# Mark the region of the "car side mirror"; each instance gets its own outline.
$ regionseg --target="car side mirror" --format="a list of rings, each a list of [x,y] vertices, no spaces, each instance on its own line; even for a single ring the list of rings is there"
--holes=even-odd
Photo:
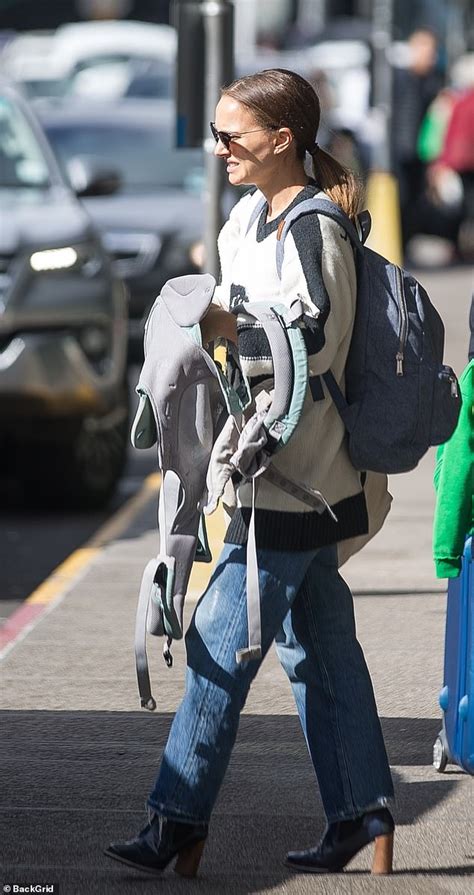
[[[84,156],[76,156],[67,162],[67,174],[72,187],[78,198],[111,195],[115,193],[120,189],[122,182],[121,174],[116,169],[99,166],[95,160]]]

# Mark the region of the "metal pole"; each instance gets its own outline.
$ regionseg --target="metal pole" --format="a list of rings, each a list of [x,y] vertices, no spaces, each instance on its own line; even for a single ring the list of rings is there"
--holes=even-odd
[[[401,237],[398,183],[392,171],[391,135],[392,121],[392,70],[387,51],[391,43],[393,10],[393,0],[374,0],[373,19],[374,73],[373,93],[375,105],[379,115],[380,131],[378,142],[374,148],[372,168],[368,178],[366,199],[372,218],[372,229],[368,242],[371,248],[394,263],[400,265],[403,257]]]
[[[204,134],[208,134],[210,121],[214,119],[215,109],[220,93],[220,87],[233,79],[233,4],[225,0],[207,0],[202,3],[201,10],[204,22],[205,44],[205,96],[204,107],[205,111]],[[205,218],[205,270],[217,278],[219,277],[219,261],[217,247],[217,238],[223,222],[222,215],[222,199],[225,181],[225,173],[222,161],[214,156],[215,140],[209,135],[204,137],[203,143],[206,163]]]
[[[258,23],[258,13],[257,4],[252,0],[234,0],[235,19],[234,22],[234,54],[237,49],[242,56],[248,53],[252,55],[255,51],[257,41]]]
[[[303,33],[307,28],[310,33],[315,33],[320,30],[326,25],[328,0],[299,0],[298,9],[297,22]]]
[[[204,60],[205,54],[203,21],[201,11],[201,0],[173,0],[170,23],[176,28],[178,36],[176,75],[176,144],[178,148],[202,147],[204,135],[203,127],[204,107]]]
[[[392,70],[388,55],[388,50],[391,44],[393,20],[393,0],[374,0],[372,40],[374,51],[374,81],[373,88],[374,104],[379,113],[381,125],[381,138],[375,148],[374,161],[376,169],[380,171],[390,172],[392,168],[391,149],[392,90]]]
[[[447,53],[447,66],[448,72],[455,61],[466,52],[469,30],[469,26],[467,10],[468,4],[465,0],[457,0],[448,6],[447,15],[446,49]]]

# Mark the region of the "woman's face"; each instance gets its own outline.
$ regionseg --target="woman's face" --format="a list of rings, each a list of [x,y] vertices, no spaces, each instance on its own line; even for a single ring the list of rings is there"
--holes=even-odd
[[[220,139],[216,144],[215,155],[225,161],[229,182],[233,185],[252,185],[261,186],[270,181],[274,171],[280,165],[281,157],[275,150],[280,141],[278,130],[265,129],[254,117],[250,110],[230,96],[223,96],[217,105],[215,120],[216,129],[233,136],[227,149]]]

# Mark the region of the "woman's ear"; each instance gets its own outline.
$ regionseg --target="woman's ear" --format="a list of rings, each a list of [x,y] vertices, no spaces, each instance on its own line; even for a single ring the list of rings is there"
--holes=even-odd
[[[294,139],[292,131],[288,127],[283,127],[276,130],[275,154],[278,153],[286,152],[291,145]]]

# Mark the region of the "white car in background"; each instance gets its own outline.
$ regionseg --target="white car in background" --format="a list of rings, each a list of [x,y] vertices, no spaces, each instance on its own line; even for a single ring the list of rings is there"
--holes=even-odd
[[[126,94],[128,84],[135,75],[137,63],[161,65],[163,75],[173,70],[177,48],[176,30],[169,25],[119,20],[115,21],[89,21],[62,25],[54,32],[27,33],[19,35],[7,43],[0,57],[0,72],[13,81],[30,97],[76,95],[102,99],[113,99]],[[164,89],[169,90],[167,79],[163,77]]]

